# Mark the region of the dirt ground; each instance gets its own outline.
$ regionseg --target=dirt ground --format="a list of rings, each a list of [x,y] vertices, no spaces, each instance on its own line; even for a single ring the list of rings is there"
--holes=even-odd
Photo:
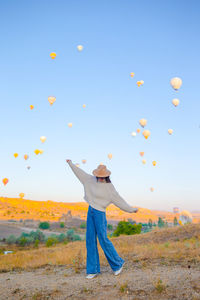
[[[85,269],[81,269],[80,273],[75,273],[74,269],[63,266],[54,267],[49,265],[45,267],[28,271],[14,271],[0,274],[0,300],[13,299],[13,300],[26,299],[38,300],[49,299],[55,300],[74,299],[90,299],[103,300],[122,299],[141,300],[139,299],[150,300],[174,299],[183,300],[195,300],[200,299],[200,265],[191,266],[171,265],[163,265],[157,261],[146,263],[131,263],[126,261],[122,272],[119,276],[114,276],[109,266],[101,267],[101,274],[95,278],[90,280],[85,278]]]

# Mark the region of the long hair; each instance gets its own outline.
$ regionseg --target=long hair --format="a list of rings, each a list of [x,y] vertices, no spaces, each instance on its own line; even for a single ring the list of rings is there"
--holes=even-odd
[[[111,183],[110,177],[109,176],[105,177],[97,177],[96,175],[97,183],[99,180],[99,178],[101,178],[105,179],[106,183]]]

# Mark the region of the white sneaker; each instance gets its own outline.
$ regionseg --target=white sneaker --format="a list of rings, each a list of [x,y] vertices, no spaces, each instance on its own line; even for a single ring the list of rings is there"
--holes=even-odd
[[[86,276],[87,279],[91,279],[95,277],[97,274],[89,274]]]
[[[120,274],[123,268],[123,264],[122,267],[118,270],[114,272],[115,277],[116,276]]]

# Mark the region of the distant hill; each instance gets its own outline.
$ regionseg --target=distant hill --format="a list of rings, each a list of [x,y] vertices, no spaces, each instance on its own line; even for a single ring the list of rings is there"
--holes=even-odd
[[[0,197],[0,219],[3,220],[13,219],[17,220],[24,219],[45,220],[52,221],[58,221],[63,214],[67,214],[69,210],[70,210],[73,217],[78,217],[86,220],[87,214],[88,205],[86,202],[66,203],[62,202],[46,201],[40,201],[28,200],[16,198],[12,198]],[[171,222],[173,221],[175,214],[171,212],[152,210],[144,208],[139,208],[139,212],[135,214],[133,213],[127,213],[121,210],[114,205],[110,205],[106,211],[107,219],[114,220],[132,219],[138,222],[147,222],[150,218],[153,222],[157,222],[159,216],[160,217],[165,218],[166,221]],[[193,219],[194,223],[200,222],[200,213],[195,212],[193,215]],[[175,215],[178,217],[178,214]]]

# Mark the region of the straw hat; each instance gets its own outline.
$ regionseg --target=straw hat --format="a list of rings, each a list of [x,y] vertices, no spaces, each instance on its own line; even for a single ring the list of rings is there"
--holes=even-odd
[[[106,177],[110,176],[111,172],[107,169],[105,165],[99,165],[97,169],[93,170],[93,175],[97,177]]]

